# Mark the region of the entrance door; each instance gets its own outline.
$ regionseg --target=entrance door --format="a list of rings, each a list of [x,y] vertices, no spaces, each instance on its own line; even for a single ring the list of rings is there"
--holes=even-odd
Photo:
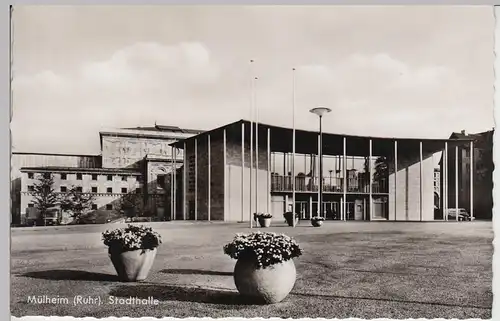
[[[308,201],[296,201],[295,206],[295,213],[298,213],[301,220],[302,219],[310,218],[310,217]]]
[[[353,202],[346,202],[346,220],[354,220],[355,218],[355,203]]]
[[[324,210],[324,212],[326,215],[326,219],[331,220],[339,220],[340,218],[340,211],[339,213],[340,208],[340,204],[337,202],[324,202],[323,206]]]

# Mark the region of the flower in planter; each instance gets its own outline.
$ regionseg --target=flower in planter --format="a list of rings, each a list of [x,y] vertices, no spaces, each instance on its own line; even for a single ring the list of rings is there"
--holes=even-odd
[[[295,240],[287,235],[268,232],[259,232],[261,231],[248,234],[237,234],[231,243],[226,244],[223,248],[225,254],[229,255],[232,259],[243,259],[254,260],[258,268],[265,268],[275,264],[282,263],[296,257],[302,256],[302,250]]]
[[[151,227],[128,225],[127,227],[103,232],[102,237],[104,244],[108,246],[108,252],[111,260],[121,281],[141,281],[146,279],[155,259],[157,248],[162,242],[161,237],[158,233],[153,231]]]
[[[108,246],[110,252],[113,251],[121,252],[137,250],[141,249],[146,250],[152,250],[159,246],[162,242],[161,237],[157,232],[153,231],[151,227],[130,225],[130,223],[126,228],[122,228],[109,231],[109,229],[102,233],[102,237],[104,244]]]
[[[315,216],[311,218],[311,221],[324,221],[325,219],[324,217],[316,216]]]
[[[265,219],[272,218],[272,214],[268,213],[254,213],[254,219],[258,219],[260,218]]]

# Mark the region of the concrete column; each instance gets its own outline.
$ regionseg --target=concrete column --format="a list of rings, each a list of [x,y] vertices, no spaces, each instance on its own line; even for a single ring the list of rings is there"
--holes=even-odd
[[[322,184],[320,171],[319,167],[320,157],[320,147],[321,149],[320,142],[320,135],[318,135],[318,158],[318,180],[318,202],[317,211],[316,215],[319,216],[321,215],[322,205],[321,203],[320,205],[321,196],[320,198],[320,193],[321,187],[320,189],[320,184]]]
[[[310,195],[309,198],[309,219],[312,218],[313,214],[312,216],[312,205],[313,201],[312,199],[312,195]]]
[[[267,175],[267,213],[270,213],[271,209],[271,149],[270,145],[271,141],[271,132],[269,127],[267,130],[267,158],[268,162]]]
[[[343,175],[343,188],[342,186],[343,192],[343,200],[341,204],[342,208],[341,215],[341,220],[346,221],[347,219],[346,215],[347,213],[347,208],[346,204],[347,198],[347,177],[346,162],[347,158],[346,151],[347,146],[345,145],[347,144],[346,137],[343,137],[343,163],[342,167]]]
[[[183,219],[186,220],[187,216],[187,167],[187,149],[186,151],[187,146],[186,142],[184,142],[184,146],[183,159],[184,163],[183,176]]]
[[[394,194],[394,221],[398,220],[397,219],[397,196],[396,198],[397,192],[397,181],[398,161],[398,143],[396,139],[394,142],[394,180],[395,178],[394,187],[395,185]]]
[[[171,158],[170,162],[171,164],[171,168],[170,179],[171,177],[170,186],[170,198],[171,200],[170,205],[171,209],[170,210],[171,216],[171,220],[174,220],[174,175],[175,171],[174,160],[174,148],[175,147],[171,146]]]
[[[223,155],[224,175],[224,212],[224,222],[227,218],[228,204],[228,199],[227,195],[228,193],[228,189],[227,182],[228,184],[227,169],[227,150],[226,133],[226,129],[224,129],[223,132]]]
[[[372,139],[370,139],[369,142],[369,219],[372,220],[373,218],[373,200],[372,193],[373,193],[372,189],[373,185],[372,187],[373,181],[372,183],[373,178],[372,175],[373,171],[372,166]]]
[[[363,220],[366,220],[366,198],[363,198]]]
[[[208,146],[208,212],[207,210],[208,221],[212,220],[211,219],[211,137],[209,133],[208,136],[208,142],[207,140]]]
[[[420,203],[420,221],[424,220],[423,219],[423,145],[422,141],[420,141],[419,146],[419,156],[420,154],[419,163],[419,168],[420,172],[419,179],[420,192],[419,196],[420,200],[419,205]]]
[[[471,220],[473,220],[474,216],[474,191],[473,193],[474,187],[473,181],[474,165],[474,152],[473,141],[471,141],[470,144],[470,160],[469,164],[470,176],[470,212]]]
[[[176,146],[174,149],[174,163],[173,182],[173,220],[176,220],[177,216],[176,215],[177,208],[176,201],[176,195],[177,183],[176,179],[177,159],[178,149]]]
[[[195,210],[195,221],[197,220],[198,212],[198,153],[197,149],[198,149],[197,139],[196,138],[194,139],[195,149],[194,147],[195,151],[195,198],[194,202]]]
[[[449,199],[449,195],[448,182],[449,184],[448,177],[448,173],[449,169],[448,164],[448,144],[449,143],[445,142],[445,150],[443,159],[444,163],[443,170],[444,168],[444,177],[443,181],[444,193],[443,197],[444,204],[443,215],[443,219],[448,222],[448,213]]]
[[[340,202],[340,220],[343,221],[345,216],[344,210],[345,210],[344,206],[345,202],[344,201],[345,198],[342,196],[341,195]]]
[[[259,132],[258,134],[259,129],[259,125],[256,121],[255,143],[255,169],[256,167],[255,174],[255,206],[256,212],[259,212],[259,204],[258,200],[259,190],[259,182],[258,178],[259,162]]]
[[[241,131],[241,181],[241,220],[243,223],[244,219],[244,181],[245,161],[245,151],[244,147],[245,139],[245,124],[246,123],[242,122]],[[254,219],[250,217],[250,220]]]
[[[296,142],[295,131],[295,126],[293,130],[292,140],[293,140],[292,145],[292,149],[291,170],[291,174],[292,194],[292,213],[293,217],[292,222],[292,226],[295,227],[295,206],[296,200],[295,171],[295,146]]]
[[[459,145],[455,146],[455,198],[456,220],[458,221],[459,218],[458,213],[458,207],[459,209],[458,203],[459,183],[458,179],[459,175],[458,169],[459,161],[458,162],[459,150],[458,146]]]

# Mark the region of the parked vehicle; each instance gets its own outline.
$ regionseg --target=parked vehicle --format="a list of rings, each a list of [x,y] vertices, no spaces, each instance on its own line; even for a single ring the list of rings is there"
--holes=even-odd
[[[448,209],[447,214],[448,220],[456,220],[458,214],[458,220],[461,221],[469,221],[473,220],[467,210],[463,208],[458,208],[458,212],[457,214],[457,209],[453,208],[449,208],[451,209]]]

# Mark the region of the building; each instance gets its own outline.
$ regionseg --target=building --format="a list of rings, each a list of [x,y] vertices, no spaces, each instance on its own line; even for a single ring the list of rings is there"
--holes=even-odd
[[[441,212],[456,206],[451,201],[454,197],[452,184],[443,184],[443,177],[450,178],[455,171],[450,160],[453,150],[467,150],[474,143],[477,150],[485,150],[488,144],[469,135],[453,136],[448,139],[420,139],[369,137],[322,133],[323,175],[319,173],[319,136],[317,132],[282,127],[240,120],[208,131],[184,130],[175,127],[161,126],[100,131],[101,155],[17,155],[20,175],[19,193],[20,223],[24,222],[32,202],[32,187],[37,174],[50,173],[55,176],[58,193],[65,193],[69,186],[78,186],[82,193],[94,193],[98,199],[92,211],[116,212],[120,201],[130,194],[140,195],[144,208],[140,214],[160,220],[191,220],[241,222],[250,220],[255,212],[267,212],[279,217],[293,206],[303,220],[318,215],[335,220],[396,221],[431,221],[443,218],[436,214],[436,180],[441,176],[439,196],[449,201],[439,205]],[[491,186],[483,186],[469,167],[459,164],[462,174],[458,181],[458,189],[467,193],[478,190],[491,195]],[[447,150],[448,157],[440,162],[449,164],[436,173],[434,158]],[[467,200],[475,200],[468,208],[478,208],[477,197],[461,200],[461,205],[467,205]],[[320,185],[323,191],[322,205],[318,205]],[[296,140],[295,151],[292,145],[294,131]],[[474,175],[474,185],[468,187],[469,181]],[[473,152],[476,160],[481,152]]]
[[[454,149],[448,149],[448,173],[454,173],[445,177],[441,177],[441,194],[444,188],[448,188],[448,198],[441,201],[441,206],[443,206],[443,202],[447,202],[449,208],[465,208],[469,213],[474,211],[474,216],[479,219],[492,219],[493,199],[492,193],[493,187],[493,171],[494,167],[493,158],[493,138],[494,130],[484,132],[475,134],[468,134],[464,131],[457,133],[452,133],[449,139],[463,139],[467,138],[471,141],[469,145],[463,145],[459,146]],[[442,158],[440,163],[441,173],[445,170]],[[471,158],[473,164],[471,173]]]
[[[144,214],[161,219],[166,219],[164,211],[166,200],[166,186],[171,184],[166,180],[173,168],[181,168],[183,156],[181,151],[174,155],[169,144],[202,132],[198,130],[181,129],[177,127],[156,125],[152,127],[144,127],[102,130],[100,134],[101,155],[79,155],[57,154],[23,153],[13,153],[11,160],[12,165],[11,178],[12,224],[25,224],[28,218],[26,213],[36,213],[29,209],[36,207],[33,203],[33,186],[37,183],[39,175],[50,174],[54,177],[54,188],[57,193],[64,194],[74,185],[83,193],[90,193],[96,196],[92,209],[104,213],[117,211],[117,205],[124,196],[132,194],[139,195],[144,205]]]
[[[292,155],[293,129],[241,121],[235,122],[170,144],[178,151],[184,150],[184,162],[182,198],[171,197],[170,216],[176,219],[196,220],[249,221],[254,212],[269,212],[280,217],[292,204],[303,219],[320,214],[332,219],[349,220],[429,221],[435,220],[435,195],[434,191],[435,165],[433,159],[447,148],[469,146],[472,140],[468,136],[446,139],[414,139],[365,137],[323,133],[324,172],[331,174],[324,175],[321,183],[316,163],[318,159],[319,139],[318,132],[295,130],[296,142],[294,159]],[[319,183],[323,185],[324,196],[321,211],[318,206],[319,192]],[[170,195],[178,195],[180,189],[175,179]],[[251,140],[259,143],[254,146],[250,144]]]

